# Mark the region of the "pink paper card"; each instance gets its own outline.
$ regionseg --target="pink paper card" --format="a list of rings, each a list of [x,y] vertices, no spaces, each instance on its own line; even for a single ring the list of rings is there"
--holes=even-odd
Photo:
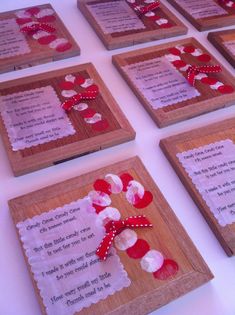
[[[102,221],[96,213],[88,196],[62,207],[54,209],[17,224],[24,249],[46,309],[48,315],[71,315],[101,300],[130,285],[130,281],[125,270],[119,259],[114,248],[109,252],[107,260],[101,262],[96,255],[96,249],[106,233]]]
[[[4,122],[12,147],[13,151],[15,151],[52,141],[61,138],[74,134],[76,132],[64,110],[61,107],[61,103],[55,91],[52,86],[48,86],[39,88],[2,96],[0,96],[0,112]]]
[[[200,95],[199,91],[194,87],[191,86],[185,78],[172,64],[164,55],[163,57],[155,58],[148,60],[127,65],[122,67],[122,68],[139,91],[151,106],[153,109],[157,109],[181,102],[195,97]]]
[[[232,41],[224,41],[223,44],[229,51],[234,57],[235,55],[235,40],[230,40]]]
[[[199,19],[213,16],[226,15],[229,13],[226,11],[218,4],[213,0],[176,0],[174,1],[178,4],[194,18]]]
[[[235,222],[235,145],[230,139],[225,140],[209,144],[198,148],[177,154],[179,160],[204,200],[221,226],[225,226]]]
[[[87,4],[87,8],[93,16],[101,28],[104,34],[109,34],[118,32],[122,32],[132,30],[145,29],[145,26],[134,11],[130,7],[124,0],[116,1],[111,1],[93,4]]]
[[[28,44],[24,35],[20,32],[18,24],[17,24],[15,19],[3,19],[5,20],[0,20],[0,59],[4,59],[10,57],[12,57],[29,53],[31,50]]]

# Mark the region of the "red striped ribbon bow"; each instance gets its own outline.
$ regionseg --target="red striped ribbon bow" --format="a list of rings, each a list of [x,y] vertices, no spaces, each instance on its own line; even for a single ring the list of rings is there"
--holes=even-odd
[[[98,86],[94,85],[93,85],[89,87],[85,90],[86,91],[77,94],[68,99],[61,104],[61,106],[64,110],[68,111],[72,109],[72,107],[79,103],[82,100],[88,100],[95,99],[97,96],[99,92]]]
[[[26,25],[22,27],[21,28],[21,32],[23,32],[28,33],[37,31],[41,30],[42,31],[46,31],[48,33],[52,33],[56,31],[56,29],[50,25],[45,23],[35,23],[30,25]]]
[[[155,2],[148,5],[133,5],[134,10],[141,14],[144,14],[148,12],[156,9],[160,6],[160,2],[158,1]]]
[[[189,82],[193,87],[195,83],[195,77],[200,73],[206,73],[204,74],[213,73],[217,73],[222,71],[222,69],[219,65],[211,66],[210,65],[204,66],[196,66],[192,65],[194,66],[190,66],[187,71],[187,78]]]
[[[110,221],[106,224],[105,228],[106,230],[106,234],[100,244],[96,252],[97,256],[102,260],[106,260],[108,253],[109,250],[114,240],[115,236],[116,236],[121,233],[124,229],[129,228],[140,228],[151,227],[153,226],[147,218],[143,215],[138,215],[140,216],[132,216],[127,218],[123,220],[114,221]]]

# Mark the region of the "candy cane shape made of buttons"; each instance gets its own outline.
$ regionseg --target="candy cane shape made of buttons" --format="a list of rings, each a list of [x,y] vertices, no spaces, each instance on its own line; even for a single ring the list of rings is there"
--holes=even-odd
[[[92,129],[96,131],[102,131],[108,128],[109,124],[107,120],[103,118],[101,114],[97,112],[93,109],[89,107],[86,101],[93,100],[98,96],[99,90],[98,85],[94,84],[93,79],[89,78],[85,79],[82,75],[77,76],[71,75],[73,74],[69,74],[65,76],[64,81],[60,82],[61,94],[66,100],[62,103],[61,107],[67,111],[74,110],[78,111],[84,120],[86,124],[92,126]],[[84,90],[78,92],[74,89],[77,87],[80,87]]]
[[[164,55],[172,64],[176,69],[182,72],[187,72],[187,76],[190,68],[192,69],[193,65],[188,64],[181,59],[181,55],[186,53],[190,54],[196,58],[199,62],[208,63],[211,59],[211,55],[203,53],[202,49],[196,48],[192,45],[188,46],[182,46],[178,45],[169,49],[169,54]],[[210,73],[220,72],[221,71],[220,67],[216,65],[214,66],[208,65],[208,70],[210,66],[215,68],[207,74],[206,71],[202,72],[198,71],[195,73],[194,80],[197,80],[204,84],[209,86],[212,90],[216,90],[222,94],[226,94],[234,92],[233,86],[227,85],[208,75]]]
[[[169,22],[167,18],[164,18],[156,14],[157,9],[160,7],[160,2],[155,0],[150,0],[140,1],[142,2],[137,4],[137,1],[135,0],[126,0],[134,11],[140,16],[143,15],[149,19],[154,22],[161,28],[171,28],[173,25]]]
[[[16,21],[19,26],[20,31],[30,36],[35,40],[41,45],[48,45],[52,49],[56,50],[58,52],[63,52],[69,50],[72,46],[70,42],[65,38],[57,37],[56,32],[56,28],[52,25],[56,20],[55,13],[53,9],[47,8],[41,9],[37,7],[33,7],[25,10],[21,10],[15,13],[16,17]]]
[[[120,220],[121,216],[119,210],[111,206],[112,201],[110,197],[113,194],[117,194],[124,193],[127,201],[133,206],[138,209],[142,209],[148,206],[153,200],[152,192],[146,191],[142,184],[135,180],[133,178],[129,173],[124,173],[119,176],[114,174],[107,174],[104,179],[99,179],[94,182],[94,190],[90,191],[88,195],[97,214],[102,221],[104,226],[110,224],[126,226],[119,234],[116,233],[116,229],[110,231],[109,235],[110,239],[106,239],[108,248],[112,246],[113,241],[117,250],[125,251],[128,256],[133,259],[139,259],[141,268],[147,272],[152,273],[153,277],[160,280],[165,280],[176,275],[179,268],[177,263],[171,259],[165,259],[163,255],[159,250],[151,249],[147,241],[138,237],[137,233],[133,230],[136,226],[141,227],[151,227],[151,223],[141,215],[127,218],[126,220]],[[100,246],[97,250],[98,256]],[[105,257],[107,256],[108,252],[106,252]],[[138,219],[141,222],[138,224]],[[131,225],[128,229],[128,224]]]

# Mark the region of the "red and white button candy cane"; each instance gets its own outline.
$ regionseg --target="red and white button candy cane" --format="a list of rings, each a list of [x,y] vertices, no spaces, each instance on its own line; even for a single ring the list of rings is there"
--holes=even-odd
[[[211,60],[211,56],[207,54],[203,53],[202,49],[196,48],[193,45],[185,46],[178,45],[169,49],[169,54],[164,55],[167,59],[167,60],[171,62],[173,66],[182,72],[187,72],[190,67],[192,67],[192,65],[188,64],[181,59],[181,55],[185,54],[186,53],[190,54],[196,58],[199,62],[207,63]],[[212,90],[216,90],[222,94],[232,93],[234,90],[232,86],[228,85],[226,85],[223,83],[205,73],[198,73],[193,79],[198,80],[202,83],[209,86]]]
[[[47,45],[51,48],[59,52],[63,52],[67,50],[71,49],[72,45],[66,38],[58,38],[56,34],[56,30],[52,25],[47,23],[52,23],[56,21],[56,18],[54,14],[54,10],[47,8],[41,9],[37,7],[33,7],[28,9],[19,11],[15,13],[17,17],[16,21],[19,26],[21,31],[26,33],[31,36],[33,39],[37,40],[40,45]]]
[[[136,0],[126,0],[130,5],[133,9],[133,10],[139,14],[141,14],[148,18],[154,22],[161,28],[169,28],[173,26],[168,20],[166,17],[164,18],[161,17],[155,13],[156,9],[158,9],[160,5],[160,3],[159,1],[151,0],[147,0],[143,1],[139,4],[136,3]]]
[[[80,75],[76,76],[69,74],[65,76],[65,80],[60,83],[60,87],[62,91],[61,94],[66,99],[61,105],[66,111],[70,111],[72,108],[80,113],[84,120],[87,124],[92,126],[93,130],[100,132],[108,128],[109,124],[107,120],[103,118],[101,114],[97,112],[93,109],[88,107],[88,104],[84,101],[88,100],[95,99],[99,93],[99,89],[97,85],[95,85],[93,79],[89,78],[86,79]],[[75,89],[77,85],[81,87],[85,90],[79,93]]]
[[[152,196],[151,192],[145,190],[143,186],[139,182],[134,180],[130,174],[124,173],[119,176],[112,174],[107,174],[104,179],[98,179],[94,184],[95,191],[90,192],[88,195],[89,196],[98,216],[103,220],[104,225],[111,221],[119,221],[121,216],[118,209],[111,207],[111,200],[110,196],[113,194],[118,194],[124,192],[128,202],[137,208],[146,208],[152,201]],[[161,252],[154,249],[150,249],[148,242],[139,238],[136,232],[132,229],[126,228],[119,234],[115,236],[114,241],[116,248],[127,253],[128,256],[133,259],[140,259],[140,267],[147,272],[152,273],[156,279],[165,280],[175,275],[178,271],[178,264],[173,260],[169,259],[165,259]]]
[[[50,8],[46,8],[42,9],[39,9],[38,13],[32,15],[36,16],[34,17],[40,20],[41,19],[49,21],[50,20],[51,22],[51,19],[55,18],[54,15],[54,10]]]

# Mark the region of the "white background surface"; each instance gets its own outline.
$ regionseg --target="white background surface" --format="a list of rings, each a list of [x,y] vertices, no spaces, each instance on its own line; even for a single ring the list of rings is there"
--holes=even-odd
[[[62,181],[75,176],[136,155],[140,157],[179,219],[209,266],[215,277],[212,281],[159,309],[152,314],[157,315],[235,315],[235,257],[228,258],[190,197],[158,146],[159,140],[168,136],[235,116],[235,106],[223,109],[159,130],[111,62],[111,56],[118,53],[172,41],[186,37],[184,36],[148,43],[113,51],[107,51],[91,27],[76,7],[76,0],[50,0],[51,3],[81,47],[81,56],[39,66],[15,72],[0,75],[0,82],[87,62],[92,62],[95,66],[137,133],[136,140],[122,145],[117,146],[55,166],[20,177],[14,179],[1,139],[0,143],[0,315],[39,315],[40,311],[14,228],[8,209],[7,200],[51,184]],[[200,33],[168,4],[166,4],[189,28],[188,36],[194,36],[214,54],[228,70],[234,73],[232,66],[219,54],[207,40],[207,32]],[[0,12],[45,3],[43,0],[0,0]]]

